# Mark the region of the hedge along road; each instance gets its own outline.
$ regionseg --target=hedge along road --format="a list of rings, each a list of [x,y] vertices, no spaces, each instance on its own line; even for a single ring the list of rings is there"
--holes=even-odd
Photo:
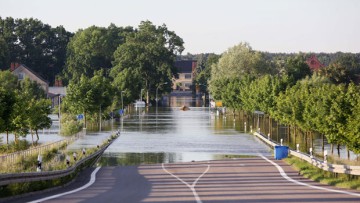
[[[65,202],[69,203],[82,202],[122,202],[126,203],[145,202],[184,202],[182,203],[193,202],[199,203],[204,202],[218,203],[229,202],[341,202],[360,202],[360,193],[355,191],[335,189],[334,187],[323,185],[301,177],[297,172],[283,162],[269,157],[259,156],[258,157],[194,162],[153,164],[135,166],[115,167],[103,167],[94,171],[88,187],[72,192],[65,189],[18,200],[18,202]]]

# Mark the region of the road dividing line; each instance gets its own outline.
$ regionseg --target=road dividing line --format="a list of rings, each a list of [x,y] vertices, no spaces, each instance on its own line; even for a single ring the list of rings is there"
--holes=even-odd
[[[276,167],[280,173],[282,177],[283,177],[287,180],[296,184],[304,186],[315,189],[327,191],[336,193],[340,193],[355,196],[360,197],[360,194],[358,193],[356,193],[345,191],[331,189],[317,186],[315,186],[305,183],[297,181],[287,176],[287,175],[284,170],[283,170],[281,166],[280,166],[274,162],[270,160],[264,156],[262,155],[258,155],[261,157],[265,160],[267,161]]]
[[[74,190],[59,194],[51,196],[36,200],[27,203],[37,203],[45,201],[52,199],[53,199],[66,195],[70,194],[75,193],[82,190],[87,188],[93,184],[96,180],[96,174],[99,170],[102,167],[98,167],[92,172],[90,181],[85,185],[81,187]]]
[[[186,186],[190,188],[190,189],[193,193],[194,196],[197,203],[202,203],[201,199],[200,198],[195,189],[195,187],[198,181],[209,171],[210,167],[210,165],[207,165],[207,169],[190,185],[179,177],[170,172],[165,168],[164,163],[162,163],[162,167],[164,171],[181,182],[186,185]]]

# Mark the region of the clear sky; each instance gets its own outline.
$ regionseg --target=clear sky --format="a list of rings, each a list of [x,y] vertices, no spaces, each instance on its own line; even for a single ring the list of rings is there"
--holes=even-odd
[[[360,0],[176,0],[55,0],[0,0],[0,16],[4,18],[10,16],[14,18],[36,18],[47,24],[54,26],[63,25],[67,30],[74,32],[81,28],[86,28],[92,25],[107,27],[111,23],[121,26],[130,26],[137,27],[142,20],[149,20],[157,25],[167,24],[168,29],[172,30],[185,41],[185,50],[183,54],[189,52],[193,54],[200,53],[221,53],[241,42],[248,42],[256,50],[274,52],[338,52],[336,51],[360,53]]]

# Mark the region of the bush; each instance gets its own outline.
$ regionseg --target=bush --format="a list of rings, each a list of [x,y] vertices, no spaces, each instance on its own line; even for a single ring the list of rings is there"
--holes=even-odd
[[[67,114],[63,113],[61,119],[61,132],[60,132],[62,135],[69,136],[77,133],[81,131],[82,127],[82,124],[78,121],[74,115]]]

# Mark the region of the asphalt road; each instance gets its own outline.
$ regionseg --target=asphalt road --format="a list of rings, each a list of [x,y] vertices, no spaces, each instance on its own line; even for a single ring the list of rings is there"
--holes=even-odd
[[[103,167],[98,170],[95,182],[86,189],[44,201],[54,203],[86,203],[106,203],[110,202],[125,203],[145,202],[152,203],[160,202],[173,203],[195,203],[207,202],[211,203],[242,202],[252,203],[259,202],[273,203],[290,202],[301,202],[305,203],[320,202],[360,202],[360,191],[343,190],[317,183],[302,177],[284,162],[268,158],[256,157],[254,158],[247,158],[211,161],[183,163],[160,164],[119,167]],[[74,182],[67,187],[58,190],[16,199],[7,200],[6,202],[26,202],[33,201],[37,202],[41,199],[73,190],[86,184],[90,180],[89,175],[92,171],[87,171]],[[273,163],[278,164],[285,173],[280,173],[278,168]]]

